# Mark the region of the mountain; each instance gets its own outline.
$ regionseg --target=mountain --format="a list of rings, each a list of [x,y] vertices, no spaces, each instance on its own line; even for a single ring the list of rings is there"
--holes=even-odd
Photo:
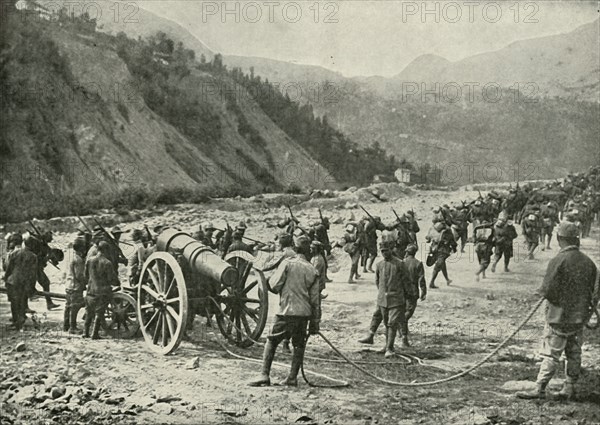
[[[532,96],[545,96],[574,97],[580,100],[598,101],[600,91],[599,19],[596,21],[583,25],[568,33],[517,41],[500,50],[476,55],[454,62],[432,55],[422,55],[412,62],[401,72],[390,79],[397,84],[404,82],[417,82],[446,84],[452,82],[477,82],[481,84],[496,83],[506,88],[518,84],[532,83],[530,91]]]

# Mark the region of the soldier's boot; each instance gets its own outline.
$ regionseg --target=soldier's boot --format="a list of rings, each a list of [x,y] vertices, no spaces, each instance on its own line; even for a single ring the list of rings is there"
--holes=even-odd
[[[290,346],[290,341],[288,340],[284,340],[282,344],[282,350],[286,353],[291,353]]]
[[[353,278],[354,274],[354,273],[355,272],[351,271],[348,279],[348,283],[351,283],[349,284],[355,283]]]
[[[522,399],[545,399],[546,395],[546,388],[547,384],[538,384],[535,390],[518,392],[516,393],[516,397]]]
[[[375,257],[371,257],[369,260],[368,267],[368,272],[372,273],[376,273],[375,272],[373,269],[373,264],[375,260]]]
[[[86,314],[84,325],[84,329],[83,338],[89,338],[90,336],[90,328],[92,324],[93,319],[91,315],[90,314]]]
[[[302,365],[304,354],[304,349],[299,347],[294,347],[294,353],[292,358],[292,362],[290,372],[287,378],[279,383],[280,385],[289,386],[297,386],[298,384],[297,380],[297,376]]]
[[[499,258],[497,259],[495,259],[493,263],[492,262],[491,271],[493,273],[495,273],[496,270],[496,266],[499,260]]]
[[[70,326],[69,333],[72,334],[79,334],[80,330],[77,326],[77,319],[78,309],[71,308],[69,320],[70,320]]]
[[[394,350],[394,346],[397,330],[398,329],[390,327],[389,329],[388,327],[387,333],[386,348],[384,357],[387,358],[393,357],[395,354]]]
[[[552,237],[552,235],[548,235],[548,239],[546,247],[547,250],[551,250],[550,244]]]
[[[56,304],[54,304],[50,296],[46,296],[45,298],[46,300],[47,310],[50,311],[56,308],[60,307],[60,305]]]
[[[270,386],[270,373],[272,364],[275,354],[276,347],[271,340],[267,339],[263,353],[263,365],[261,374],[259,378],[255,380],[248,383],[248,386],[256,387],[265,386]]]
[[[409,340],[407,335],[403,335],[401,341],[401,348],[409,348],[410,346]]]
[[[372,345],[374,342],[374,333],[371,331],[369,331],[367,335],[357,341],[362,344],[367,344]]]
[[[562,400],[574,400],[575,398],[575,390],[574,383],[569,382],[565,382],[561,390],[556,394],[557,398],[561,399]]]
[[[30,308],[28,304],[29,300],[28,297],[25,301],[25,313],[32,314],[36,313],[35,311]]]
[[[69,331],[70,327],[70,312],[71,308],[70,307],[66,307],[64,311],[63,318],[63,331]]]
[[[101,338],[99,334],[100,329],[101,325],[102,315],[100,314],[96,314],[96,316],[94,319],[91,331],[92,331],[91,339],[97,340]]]

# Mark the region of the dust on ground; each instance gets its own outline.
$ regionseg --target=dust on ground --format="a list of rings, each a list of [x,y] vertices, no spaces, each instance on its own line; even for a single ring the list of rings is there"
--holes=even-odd
[[[61,332],[62,309],[46,312],[43,297],[29,304],[37,313],[35,327],[29,319],[24,333],[6,330],[10,311],[5,295],[1,295],[2,353],[0,363],[1,423],[208,423],[431,424],[600,424],[600,332],[586,330],[579,402],[550,401],[536,402],[515,399],[514,391],[531,388],[538,369],[536,354],[543,328],[542,308],[498,356],[464,378],[432,387],[410,388],[382,385],[338,360],[335,354],[317,337],[311,337],[307,350],[306,369],[351,382],[351,387],[342,389],[311,388],[301,380],[298,388],[279,387],[253,388],[244,385],[258,373],[261,365],[229,357],[217,342],[226,342],[216,329],[207,327],[204,319],[197,316],[191,338],[169,357],[153,354],[141,339],[89,341]],[[539,252],[534,261],[525,261],[525,248],[516,249],[510,273],[499,271],[476,283],[473,275],[478,265],[471,245],[447,262],[452,284],[447,287],[441,275],[438,279],[439,290],[429,290],[427,300],[420,303],[410,324],[412,347],[403,351],[423,359],[424,365],[407,364],[399,357],[385,364],[382,354],[375,353],[385,342],[381,329],[372,348],[355,342],[366,332],[377,296],[372,273],[363,274],[357,285],[346,284],[350,264],[344,251],[335,249],[329,276],[335,281],[327,286],[328,297],[323,303],[322,333],[354,359],[378,363],[364,366],[380,377],[403,382],[431,381],[454,374],[483,358],[516,327],[537,300],[535,292],[540,283],[547,263],[559,248],[554,240],[551,251]],[[189,205],[138,212],[128,227],[161,224],[177,225],[183,230],[190,230],[203,220],[211,220],[218,226],[243,220],[249,224],[248,236],[268,241],[275,233],[277,221],[286,216],[286,207],[271,207],[255,200],[229,200],[223,209]],[[371,213],[392,222],[392,207],[401,214],[413,208],[419,218],[421,244],[430,224],[432,206],[474,198],[478,192],[449,192],[429,191],[401,194],[394,200],[360,200]],[[362,211],[345,204],[323,212],[333,220],[331,239],[342,236],[344,221],[363,216]],[[591,237],[582,241],[582,249],[598,264],[600,249],[598,228],[594,228]],[[318,218],[317,200],[292,208],[302,222]],[[290,356],[280,351],[275,359],[287,366],[272,368],[273,383],[286,377]],[[47,267],[54,292],[63,292],[65,261],[60,271]],[[232,352],[259,359],[262,351],[258,345],[243,350],[229,345]],[[65,246],[73,239],[73,231],[56,234],[56,244]],[[559,372],[549,390],[559,390],[565,375]],[[277,307],[277,297],[270,296],[270,319],[264,337]],[[328,381],[308,374],[310,380],[324,385]],[[426,249],[422,243],[419,252],[423,259]]]

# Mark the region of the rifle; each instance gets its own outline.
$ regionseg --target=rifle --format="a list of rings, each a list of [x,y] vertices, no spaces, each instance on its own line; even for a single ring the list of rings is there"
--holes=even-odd
[[[264,242],[254,239],[251,238],[246,236],[242,236],[243,238],[253,242],[261,244],[266,245]],[[216,228],[214,229],[222,232],[226,232],[226,230],[218,228]],[[231,228],[227,222],[228,229],[227,230],[227,231],[231,231]]]
[[[301,226],[300,227],[299,221],[294,215],[289,204],[285,204],[288,209],[292,220],[296,223],[296,227],[298,228],[303,232],[308,235],[309,232]]]
[[[144,223],[144,227],[149,239],[149,241],[152,241],[154,239],[151,232],[150,231],[147,225],[145,224]]]
[[[41,242],[47,247],[49,247],[48,246],[47,242],[45,242],[42,234],[39,230],[33,223],[31,220],[28,220],[29,225],[33,228],[36,238]],[[51,261],[49,261],[53,266],[59,270],[62,270],[58,267],[59,266]]]
[[[119,257],[123,259],[127,259],[126,258],[119,246],[117,242],[110,234],[99,222],[94,216],[93,218],[96,223],[100,228],[108,240],[118,251]],[[125,243],[126,244],[131,246],[131,244]]]
[[[90,234],[92,234],[93,233],[91,229],[87,225],[79,215],[77,215],[77,217],[79,220]]]
[[[321,209],[319,206],[318,210],[320,219],[323,224],[324,220]]]
[[[395,208],[391,208],[399,223],[401,221],[399,215],[397,213],[394,209]]]
[[[359,206],[367,215],[371,220],[375,222],[376,221],[374,217],[363,207],[360,204]]]

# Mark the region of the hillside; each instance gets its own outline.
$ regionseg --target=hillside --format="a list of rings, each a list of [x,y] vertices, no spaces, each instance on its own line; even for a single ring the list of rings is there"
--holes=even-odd
[[[238,85],[236,97],[228,100],[222,92],[236,84],[226,75],[216,75],[195,69],[185,71],[175,80],[170,68],[155,61],[158,71],[151,73],[152,84],[134,75],[117,50],[117,44],[123,40],[94,32],[80,21],[48,22],[37,19],[22,27],[17,14],[3,26],[2,49],[2,86],[9,88],[2,104],[3,123],[0,144],[2,155],[2,222],[25,216],[47,216],[123,204],[123,206],[157,200],[167,202],[178,197],[201,200],[205,196],[260,192],[266,190],[282,190],[288,187],[322,187],[336,182],[317,161],[278,127]],[[239,131],[240,120],[253,131],[261,142],[259,146]],[[164,72],[165,80],[158,79],[159,72]],[[153,100],[152,94],[162,96]]]

